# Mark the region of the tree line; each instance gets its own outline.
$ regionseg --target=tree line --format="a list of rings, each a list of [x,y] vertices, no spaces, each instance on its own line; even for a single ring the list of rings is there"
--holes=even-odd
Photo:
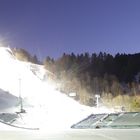
[[[136,54],[119,54],[119,53],[114,56],[110,54],[100,52],[99,54],[94,53],[90,55],[89,53],[85,53],[76,55],[74,53],[70,54],[66,54],[64,53],[59,59],[55,60],[49,57],[49,56],[45,58],[44,64],[45,68],[55,73],[56,77],[57,80],[61,83],[60,90],[67,94],[71,92],[76,92],[77,94],[77,99],[84,103],[85,104],[93,104],[94,96],[95,94],[99,94],[102,96],[111,96],[115,97],[119,95],[136,95],[140,94],[140,84],[139,86],[140,78],[140,53]]]
[[[113,99],[115,97],[127,95],[130,96],[136,96],[140,95],[140,53],[134,54],[119,54],[119,53],[114,56],[113,55],[101,52],[99,54],[95,53],[90,54],[86,52],[87,53],[77,54],[73,54],[75,53],[68,54],[64,53],[60,58],[56,59],[56,60],[47,56],[43,62],[44,67],[54,73],[55,77],[54,77],[58,84],[58,89],[62,92],[68,95],[73,92],[77,94],[76,95],[75,99],[80,101],[80,102],[84,104],[93,106],[95,102],[94,101],[95,94],[99,94],[103,98],[107,100],[109,99]],[[27,60],[32,62],[39,63],[37,56],[34,61],[29,59]],[[29,53],[28,54],[28,58],[33,58],[35,57],[31,57]],[[134,104],[138,104],[135,101]],[[21,54],[24,52],[23,50]]]

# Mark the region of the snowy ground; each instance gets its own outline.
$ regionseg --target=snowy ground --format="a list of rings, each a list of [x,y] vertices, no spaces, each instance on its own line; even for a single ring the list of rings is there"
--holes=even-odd
[[[69,128],[73,124],[81,120],[87,116],[92,113],[98,113],[110,111],[105,108],[97,109],[82,105],[70,98],[56,90],[55,89],[54,85],[50,84],[47,80],[47,75],[49,72],[44,69],[43,66],[37,65],[30,63],[18,61],[14,56],[10,48],[0,47],[0,66],[1,64],[0,73],[0,112],[3,113],[14,113],[20,110],[19,101],[19,93],[24,100],[23,103],[24,108],[26,111],[26,113],[21,115],[17,120],[12,123],[15,124],[20,123],[23,125],[33,127],[37,127],[41,129],[58,129]],[[6,126],[4,124],[0,124],[0,129],[6,129]]]
[[[133,130],[127,129],[122,129],[118,130],[110,129],[112,130],[105,129],[107,130],[101,129],[96,129],[92,130],[78,130],[60,131],[58,130],[57,132],[47,131],[0,131],[0,139],[3,140],[94,140],[131,140],[139,140],[140,132],[140,130],[132,129]]]

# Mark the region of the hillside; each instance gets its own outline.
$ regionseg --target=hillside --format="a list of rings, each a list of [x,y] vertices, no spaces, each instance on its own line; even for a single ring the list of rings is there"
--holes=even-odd
[[[62,128],[66,127],[68,128],[74,123],[93,112],[95,113],[103,111],[102,109],[97,110],[96,108],[93,108],[79,104],[78,102],[56,90],[53,84],[48,81],[50,72],[44,69],[42,65],[38,65],[28,62],[24,62],[17,60],[10,48],[0,47],[0,67],[1,65],[0,72],[0,113],[14,113],[20,110],[20,100],[19,95],[23,100],[23,107],[26,111],[26,113],[22,115],[24,122],[28,122],[32,126],[36,125],[41,128],[47,127],[48,128]],[[103,110],[106,111],[108,110]]]

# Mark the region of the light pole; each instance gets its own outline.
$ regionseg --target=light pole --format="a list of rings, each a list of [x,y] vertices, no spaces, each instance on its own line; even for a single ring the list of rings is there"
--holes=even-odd
[[[21,94],[21,78],[19,78],[19,94],[20,106],[20,113],[25,113],[26,112],[23,108],[23,104]]]
[[[96,100],[96,106],[98,109],[99,105],[99,101],[100,95],[96,94],[95,96]]]

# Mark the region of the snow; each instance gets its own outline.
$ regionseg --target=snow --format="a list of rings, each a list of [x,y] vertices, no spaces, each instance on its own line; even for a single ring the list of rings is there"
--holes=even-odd
[[[30,126],[36,126],[42,129],[58,129],[69,128],[73,124],[77,122],[92,113],[98,113],[110,111],[105,108],[93,108],[86,106],[80,104],[71,98],[61,93],[55,89],[55,86],[46,79],[44,81],[44,77],[47,78],[47,73],[52,73],[44,69],[42,65],[37,65],[30,63],[17,60],[13,54],[11,49],[4,47],[0,47],[0,67],[1,65],[0,72],[0,112],[14,112],[19,110],[19,102],[18,98],[20,93],[24,100],[23,104],[26,111],[26,113],[21,116],[25,123],[26,124],[30,124]]]
[[[136,129],[100,129],[93,129],[91,130],[76,130],[60,131],[58,130],[57,132],[43,131],[7,131],[0,131],[0,139],[3,140],[39,140],[134,140],[139,140],[140,132],[140,130]]]

